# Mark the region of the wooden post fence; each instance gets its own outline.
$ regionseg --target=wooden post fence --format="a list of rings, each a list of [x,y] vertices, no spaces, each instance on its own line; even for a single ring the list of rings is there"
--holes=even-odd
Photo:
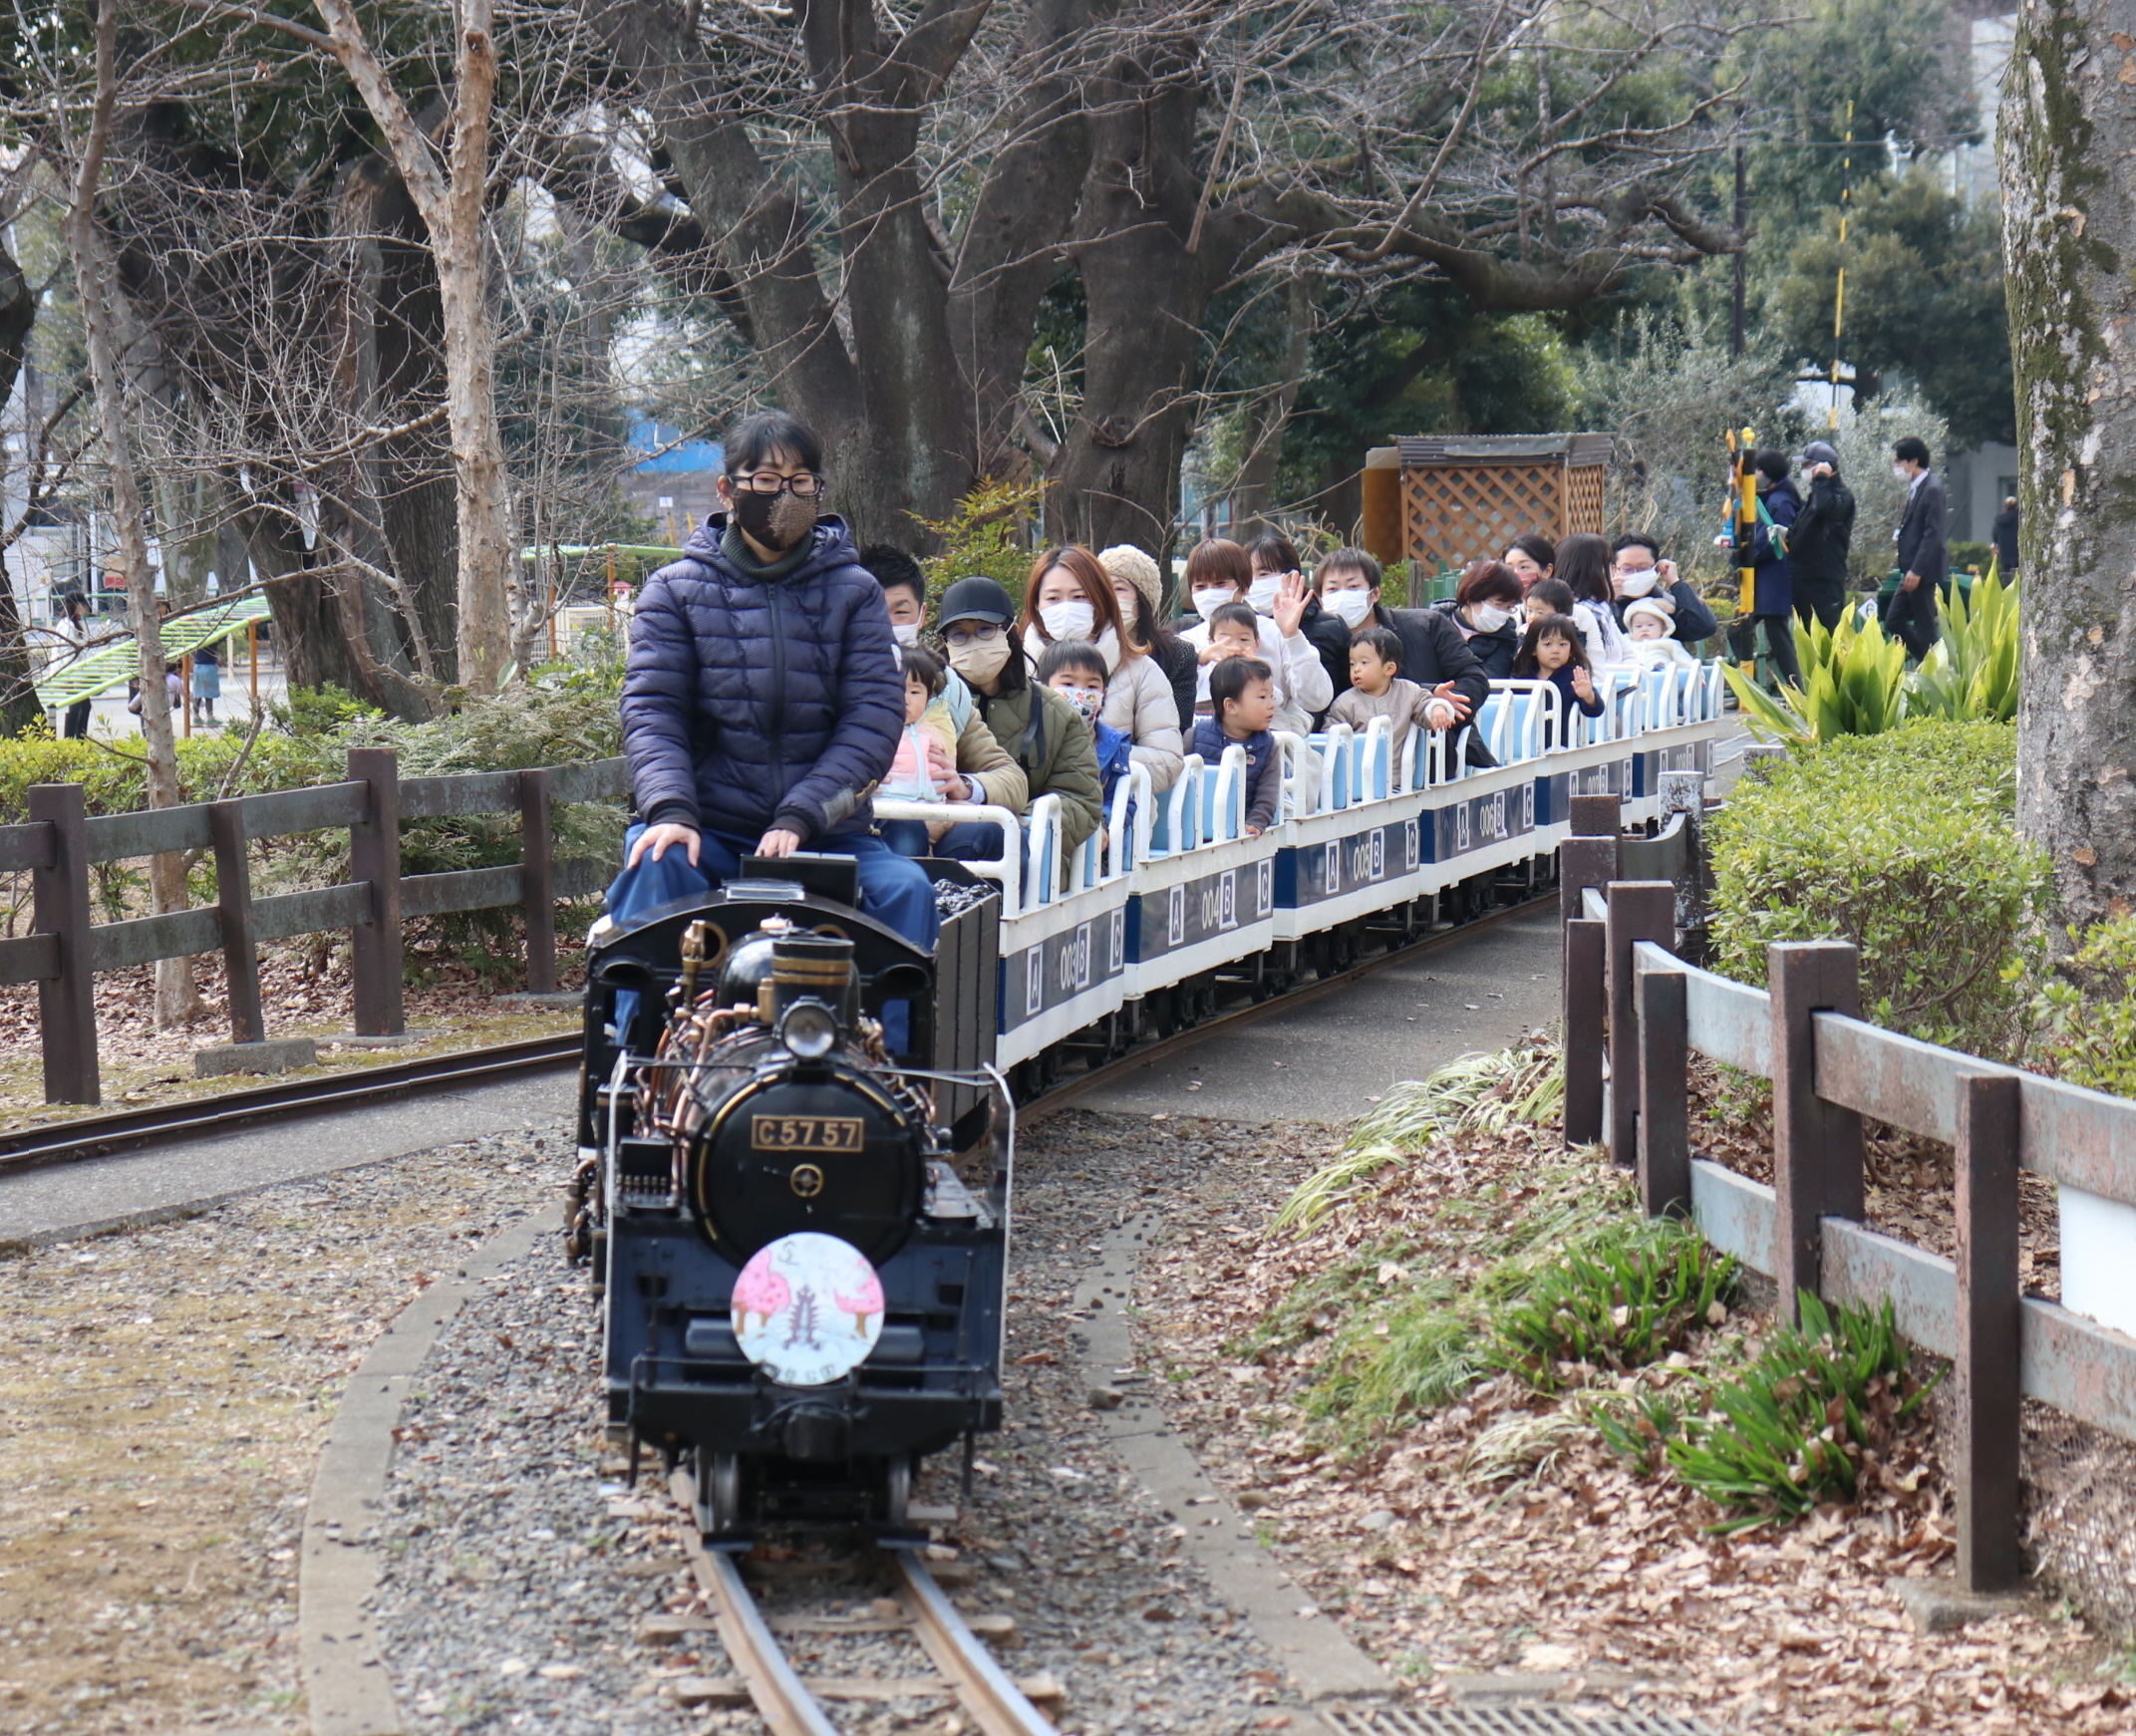
[[[94,993],[95,973],[219,950],[224,958],[233,1043],[261,1042],[268,1035],[257,961],[261,943],[322,931],[351,933],[357,1032],[372,1036],[404,1033],[403,918],[515,907],[525,920],[528,988],[551,994],[556,988],[555,899],[597,893],[612,876],[606,863],[555,859],[555,805],[613,800],[628,793],[627,771],[620,757],[581,765],[401,779],[392,748],[352,749],[347,782],[151,810],[89,817],[80,784],[35,785],[28,793],[29,823],[0,825],[0,872],[30,873],[33,893],[32,933],[0,940],[0,984],[38,984],[46,1101],[91,1104],[101,1101]],[[212,853],[217,875],[216,906],[96,923],[92,921],[91,872],[95,864],[194,849]],[[403,821],[516,812],[521,833],[521,861],[511,865],[403,876],[400,837]],[[259,896],[253,887],[249,851],[257,841],[345,827],[350,835],[350,877],[339,885]]]
[[[1636,943],[1648,940],[1670,950],[1675,944],[1676,889],[1670,881],[1613,882],[1607,889],[1607,928],[1610,1089],[1609,1096],[1609,1144],[1615,1162],[1630,1167],[1637,1161],[1641,1066],[1639,1031],[1634,997],[1633,949]]]
[[[362,1035],[401,1035],[406,1029],[403,994],[404,969],[401,900],[399,783],[396,751],[389,747],[351,748],[348,755],[349,780],[369,785],[364,818],[351,827],[351,879],[368,887],[366,918],[352,929],[355,1031]]]
[[[1858,957],[1852,943],[1834,942],[1777,943],[1768,948],[1773,1092],[1774,1168],[1779,1227],[1775,1251],[1779,1312],[1784,1319],[1799,1319],[1798,1293],[1821,1294],[1822,1220],[1829,1216],[1858,1222],[1864,1214],[1863,1159],[1859,1115],[1817,1096],[1812,1015],[1826,1011],[1858,1018],[1860,1010]]]
[[[33,922],[37,932],[55,939],[50,976],[38,980],[46,1100],[52,1103],[97,1104],[102,1101],[94,995],[94,970],[85,792],[79,783],[34,785],[27,791],[29,817],[50,827],[53,849],[47,866],[33,870]]]

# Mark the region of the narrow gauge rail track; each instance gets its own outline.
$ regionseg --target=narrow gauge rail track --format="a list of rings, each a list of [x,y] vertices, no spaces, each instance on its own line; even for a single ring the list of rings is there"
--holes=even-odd
[[[0,1174],[113,1154],[171,1139],[232,1130],[249,1124],[342,1111],[376,1098],[479,1085],[578,1063],[583,1044],[580,1032],[575,1031],[361,1068],[324,1078],[265,1085],[177,1103],[82,1117],[0,1134]]]
[[[576,1031],[374,1066],[328,1077],[253,1087],[201,1099],[77,1118],[0,1134],[0,1175],[125,1152],[162,1141],[228,1131],[247,1125],[340,1112],[381,1097],[474,1086],[576,1064],[582,1054],[582,1035]],[[1078,1098],[1153,1061],[1191,1048],[1202,1041],[1310,1003],[1394,965],[1444,948],[1463,937],[1506,923],[1550,902],[1554,893],[1485,915],[1378,955],[1349,969],[1148,1041],[1090,1069],[1061,1079],[1018,1112],[1029,1123],[1069,1106]]]
[[[939,1681],[915,1685],[954,1696],[984,1736],[1055,1736],[1055,1728],[996,1660],[910,1548],[884,1551],[898,1584],[897,1597],[911,1631],[940,1672]],[[805,1681],[786,1658],[732,1556],[706,1551],[693,1526],[686,1528],[686,1544],[696,1577],[712,1601],[718,1633],[753,1702],[773,1736],[839,1736]],[[687,1514],[695,1505],[689,1474],[676,1472],[670,1486]]]

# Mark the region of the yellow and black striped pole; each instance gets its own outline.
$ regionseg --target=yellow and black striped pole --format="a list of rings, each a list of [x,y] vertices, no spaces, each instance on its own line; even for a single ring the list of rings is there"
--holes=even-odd
[[[1838,427],[1837,411],[1841,361],[1840,350],[1843,322],[1846,258],[1846,250],[1851,202],[1851,148],[1853,142],[1854,103],[1850,100],[1846,106],[1846,122],[1841,165],[1842,173],[1838,238],[1839,258],[1836,281],[1828,429],[1835,432]]]
[[[1757,520],[1753,430],[1744,427],[1738,436],[1732,430],[1726,438],[1733,456],[1733,550],[1739,569],[1738,615],[1746,624],[1755,617],[1755,593],[1754,542]],[[1754,639],[1752,657],[1739,665],[1745,678],[1755,680]]]

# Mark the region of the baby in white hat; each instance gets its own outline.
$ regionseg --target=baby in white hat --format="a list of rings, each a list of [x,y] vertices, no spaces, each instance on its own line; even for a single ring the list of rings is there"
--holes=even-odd
[[[1648,669],[1673,665],[1695,666],[1696,660],[1685,646],[1673,637],[1673,615],[1667,604],[1652,598],[1642,598],[1632,603],[1626,610],[1623,620],[1631,654],[1640,667]]]

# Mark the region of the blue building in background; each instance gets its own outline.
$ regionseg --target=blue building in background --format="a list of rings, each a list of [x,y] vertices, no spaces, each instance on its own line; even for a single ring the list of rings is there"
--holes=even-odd
[[[719,441],[686,438],[681,429],[644,418],[633,418],[629,434],[632,450],[645,454],[623,477],[623,490],[632,503],[654,520],[659,538],[679,548],[694,527],[718,507],[716,483],[724,465],[724,448]]]

